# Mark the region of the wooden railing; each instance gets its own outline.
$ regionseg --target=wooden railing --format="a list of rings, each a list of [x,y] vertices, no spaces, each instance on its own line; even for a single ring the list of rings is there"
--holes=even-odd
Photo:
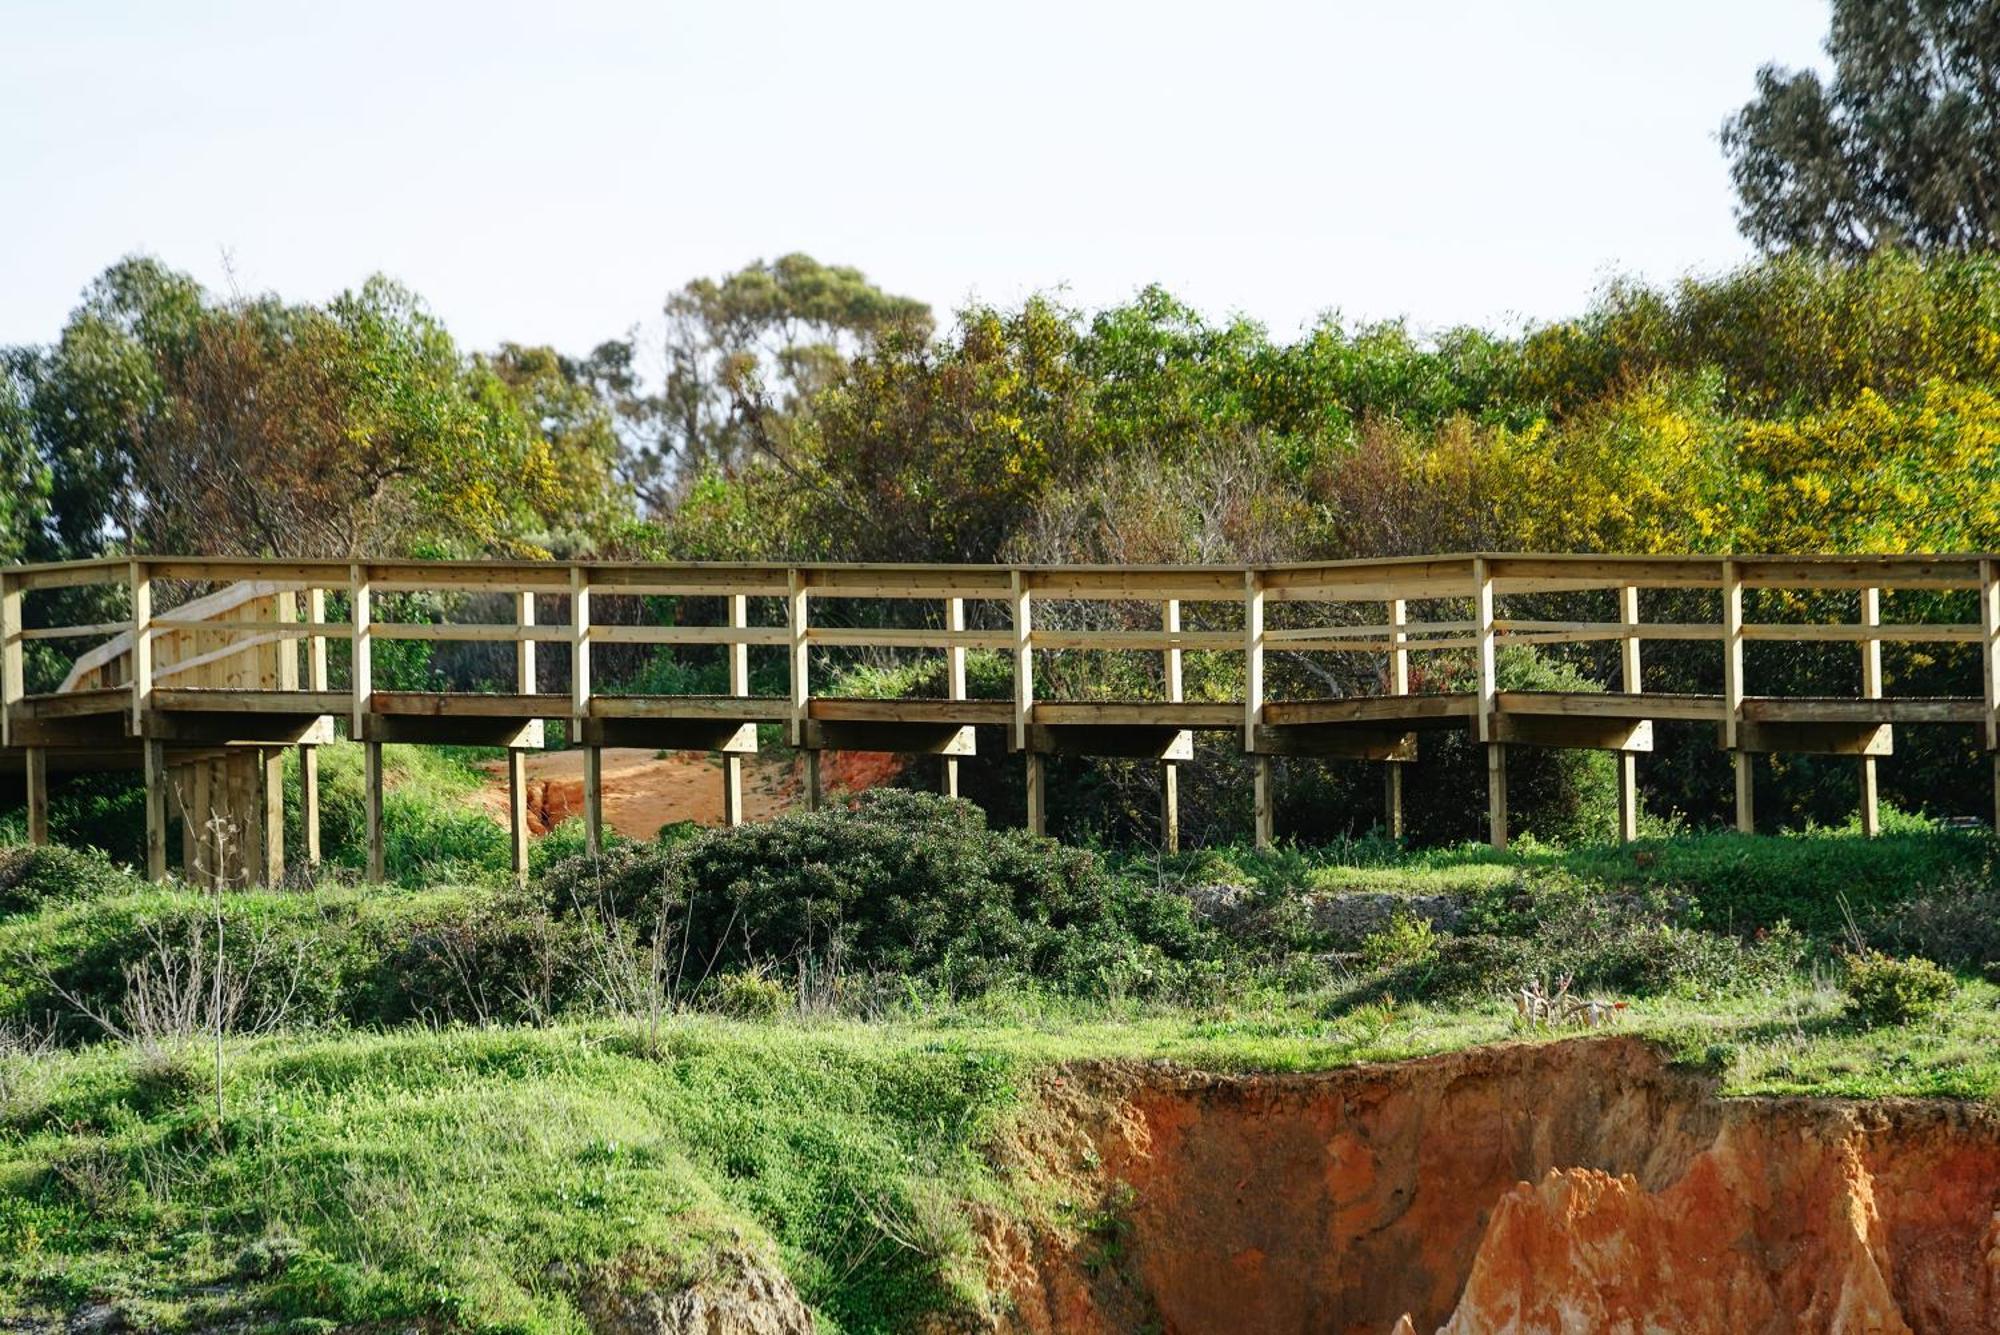
[[[1874,765],[1897,722],[1976,724],[1988,750],[2000,750],[2000,568],[1992,556],[1579,556],[1467,554],[1304,564],[1180,567],[332,561],[151,557],[15,567],[0,573],[0,716],[7,746],[27,751],[31,777],[47,752],[142,746],[150,775],[173,745],[289,745],[285,732],[190,722],[198,714],[267,719],[338,716],[370,748],[371,814],[379,819],[379,742],[477,737],[521,748],[541,743],[540,720],[564,720],[570,743],[586,746],[591,836],[598,837],[599,746],[651,737],[723,752],[728,818],[741,819],[741,763],[759,723],[781,723],[806,754],[813,789],[823,747],[941,752],[951,788],[976,726],[997,724],[1026,760],[1031,825],[1045,820],[1044,754],[1064,750],[1150,756],[1163,762],[1164,832],[1175,837],[1174,769],[1193,730],[1237,732],[1254,765],[1258,838],[1271,838],[1271,756],[1319,754],[1389,761],[1389,821],[1398,826],[1404,735],[1427,726],[1467,726],[1488,748],[1492,840],[1506,840],[1505,747],[1522,744],[1597,746],[1620,753],[1622,834],[1636,823],[1635,752],[1649,748],[1653,719],[1713,721],[1736,763],[1739,825],[1752,825],[1751,755],[1762,750],[1855,754],[1863,770],[1865,821],[1874,822]],[[378,690],[373,665],[379,643],[515,645],[512,691],[439,693]],[[945,692],[936,700],[847,701],[814,693],[815,658],[852,650],[940,652]],[[1855,644],[1858,687],[1851,697],[1788,700],[1754,695],[1744,673],[1746,643]],[[606,691],[593,673],[593,651],[624,647],[719,648],[726,659],[722,694],[684,697]],[[1502,645],[1615,644],[1619,679],[1604,693],[1503,692],[1495,654]],[[1159,655],[1158,698],[1072,701],[1037,692],[1037,658],[1070,652]],[[1882,644],[1979,646],[1983,694],[1915,699],[1884,698]],[[1375,656],[1383,664],[1377,694],[1268,699],[1265,666],[1271,654]],[[1640,650],[1648,640],[1717,644],[1722,690],[1713,694],[1645,694]],[[1854,620],[1746,621],[1746,590],[1854,594]],[[25,647],[37,643],[96,649],[89,678],[73,671],[64,691],[25,691]],[[1973,593],[1976,620],[1883,620],[1883,592]],[[388,597],[406,594],[489,596],[487,621],[389,619]],[[1507,615],[1506,600],[1608,591],[1610,616],[1561,620]],[[1231,655],[1241,689],[1223,698],[1187,699],[1183,671],[1189,654]],[[1447,694],[1412,692],[1413,660],[1438,653],[1470,658],[1469,690]],[[995,651],[1011,661],[1011,700],[967,699],[966,651]],[[97,605],[129,608],[121,620],[51,625],[55,591],[113,586]],[[1713,619],[1644,620],[1643,593],[1715,590]],[[821,609],[883,603],[928,605],[920,625],[832,625]],[[189,593],[252,587],[278,594],[274,615],[243,620]],[[751,695],[750,650],[782,651],[784,695]],[[568,690],[541,692],[537,646],[566,645]],[[267,654],[256,684],[214,685],[201,674],[216,663],[239,674],[249,650]],[[1120,604],[1117,628],[1079,628],[1066,605]],[[156,663],[156,647],[191,636],[212,648]],[[680,599],[672,621],[639,614],[639,599]],[[678,621],[690,600],[714,603],[718,615],[698,625]],[[327,648],[346,645],[346,687],[333,688]],[[129,720],[121,739],[102,726],[111,713]]]

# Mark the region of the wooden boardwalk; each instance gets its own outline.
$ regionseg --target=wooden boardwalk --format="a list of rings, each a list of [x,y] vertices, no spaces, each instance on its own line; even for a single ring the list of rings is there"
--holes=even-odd
[[[1995,756],[1995,812],[2000,819],[2000,558],[1984,556],[1760,557],[1464,555],[1242,567],[1100,567],[323,561],[155,557],[12,567],[0,573],[0,743],[27,775],[30,837],[45,839],[48,769],[141,764],[147,778],[148,874],[167,873],[169,812],[227,811],[245,835],[244,879],[273,881],[283,870],[280,762],[284,748],[302,748],[304,858],[318,859],[316,748],[342,732],[365,745],[371,874],[382,875],[382,743],[477,744],[509,749],[516,871],[526,868],[523,751],[543,746],[547,719],[585,751],[587,833],[601,839],[601,747],[639,746],[720,752],[727,818],[741,820],[741,756],[756,750],[758,725],[781,725],[806,756],[810,798],[818,801],[818,752],[834,748],[942,755],[948,792],[982,728],[1000,730],[1025,765],[1030,826],[1046,823],[1045,756],[1054,753],[1148,758],[1161,764],[1164,840],[1178,843],[1176,772],[1198,730],[1236,735],[1253,773],[1257,841],[1272,839],[1272,757],[1309,755],[1383,763],[1386,822],[1400,833],[1402,772],[1425,729],[1465,728],[1487,749],[1490,840],[1507,841],[1506,753],[1514,745],[1604,749],[1618,754],[1620,836],[1632,838],[1638,817],[1634,756],[1652,748],[1655,721],[1707,722],[1735,761],[1738,826],[1752,828],[1751,757],[1760,751],[1853,756],[1861,769],[1863,825],[1875,828],[1875,759],[1891,752],[1895,725],[1973,724]],[[510,679],[476,694],[376,690],[377,647],[402,640],[511,647]],[[726,692],[699,696],[600,692],[593,683],[592,650],[631,645],[718,648],[726,663]],[[942,656],[942,694],[928,699],[847,699],[814,694],[814,654],[850,650],[930,651]],[[1780,698],[1752,694],[1743,669],[1747,642],[1853,645],[1857,688],[1850,698]],[[1500,691],[1495,653],[1508,644],[1615,644],[1619,671],[1604,693]],[[1037,660],[1076,652],[1158,656],[1154,699],[1072,700],[1037,693]],[[1977,645],[1984,693],[1937,699],[1884,696],[1883,643]],[[1373,656],[1381,691],[1337,698],[1267,699],[1265,661],[1273,654]],[[1648,640],[1714,643],[1722,689],[1712,696],[1645,692],[1641,648]],[[1745,622],[1744,592],[1854,595],[1853,621]],[[1975,592],[1977,621],[1888,623],[1880,615],[1885,591]],[[87,625],[51,624],[47,605],[59,590],[109,585],[129,618]],[[1185,698],[1184,661],[1200,654],[1237,656],[1243,693],[1230,700]],[[1712,589],[1719,614],[1701,622],[1642,620],[1642,592]],[[1505,600],[1592,593],[1608,613],[1603,620],[1511,619]],[[998,651],[1011,665],[1011,699],[968,699],[967,651]],[[25,646],[38,640],[76,656],[59,690],[25,692]],[[1437,653],[1472,661],[1463,692],[1413,691],[1412,662]],[[907,628],[841,625],[840,609],[883,600],[917,607]],[[403,594],[431,595],[430,609],[486,609],[488,620],[384,619]],[[785,695],[752,695],[751,651],[782,657]],[[1154,620],[1158,629],[1077,629],[1089,604],[1117,604],[1123,621]],[[541,692],[538,651],[554,644],[567,691]],[[721,609],[706,625],[677,620],[689,604]]]

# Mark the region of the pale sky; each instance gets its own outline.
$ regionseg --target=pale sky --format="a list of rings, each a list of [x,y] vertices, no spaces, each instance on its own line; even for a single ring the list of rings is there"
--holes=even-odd
[[[1751,254],[1735,233],[1718,124],[1750,95],[1760,63],[1822,64],[1825,0],[1404,0],[1010,3],[378,3],[0,0],[0,344],[52,339],[88,279],[125,253],[148,252],[214,286],[320,301],[380,270],[420,291],[468,349],[512,339],[578,352],[653,316],[670,288],[793,249],[861,268],[882,285],[947,309],[972,298],[1008,303],[1041,288],[1094,308],[1158,280],[1215,316],[1244,312],[1286,335],[1328,308],[1357,319],[1404,315],[1422,330],[1570,315],[1613,273],[1661,280],[1730,268]]]

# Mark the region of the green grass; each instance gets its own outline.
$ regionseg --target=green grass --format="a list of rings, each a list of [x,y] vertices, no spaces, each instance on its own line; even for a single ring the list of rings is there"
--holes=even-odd
[[[1517,876],[1564,875],[1603,890],[1665,890],[1695,904],[1708,924],[1726,930],[1752,930],[1786,920],[1808,932],[1835,935],[1844,927],[1846,908],[1861,916],[1956,879],[1992,883],[1999,846],[1985,830],[1950,830],[1918,817],[1891,815],[1881,836],[1864,837],[1857,825],[1751,838],[1731,832],[1678,833],[1619,846],[1608,842],[1565,847],[1521,839],[1504,852],[1482,844],[1405,851],[1386,839],[1365,839],[1312,848],[1281,847],[1263,852],[1232,846],[1161,859],[1117,858],[1127,870],[1184,884],[1229,882],[1281,893],[1383,892],[1406,895],[1471,895],[1505,885]]]
[[[1074,870],[1078,885],[1113,894],[1084,969],[1001,970],[983,992],[962,982],[1021,926],[1016,880],[1046,909],[1045,862],[1085,855],[979,830],[906,796],[882,807],[901,816],[829,815],[622,858],[638,901],[685,873],[703,884],[750,955],[788,990],[801,968],[842,968],[855,989],[816,988],[841,1015],[737,1021],[683,1009],[652,1028],[607,1016],[589,977],[568,976],[559,1020],[530,1026],[507,996],[548,959],[538,949],[587,941],[595,918],[549,911],[561,868],[527,898],[498,888],[433,825],[405,824],[413,867],[467,871],[470,884],[229,893],[223,900],[232,951],[257,942],[306,953],[283,1031],[226,1042],[225,1111],[218,1120],[197,1044],[166,1063],[139,1048],[101,1042],[50,983],[113,1006],[129,966],[215,907],[202,892],[145,885],[96,858],[10,852],[0,862],[0,1318],[116,1299],[135,1323],[189,1328],[241,1318],[298,1330],[414,1321],[487,1332],[580,1332],[573,1285],[599,1273],[670,1288],[720,1247],[742,1247],[780,1263],[832,1331],[903,1330],[984,1302],[967,1204],[1021,1211],[985,1154],[1048,1066],[1087,1060],[1164,1060],[1213,1071],[1302,1071],[1426,1055],[1523,1037],[1504,994],[1530,971],[1596,968],[1633,989],[1620,1026],[1715,1074],[1726,1093],[2000,1098],[2000,990],[1967,972],[1939,1016],[1869,1029],[1830,982],[1845,913],[1993,883],[1993,840],[1902,821],[1880,840],[1834,830],[1777,838],[1678,836],[1632,847],[1401,850],[1379,840],[1314,851],[1226,849]],[[1460,937],[1407,930],[1378,952],[1334,956],[1298,922],[1297,897],[1353,890],[1467,896],[1479,921]],[[1255,886],[1257,911],[1243,925],[1191,928],[1136,891],[1223,881]],[[398,791],[434,814],[481,781],[476,756],[406,753]],[[954,902],[986,879],[1005,890],[962,909],[947,968],[893,968],[904,920],[935,932]],[[784,953],[757,917],[785,925],[807,911],[847,952]],[[1785,918],[1808,928],[1798,951],[1783,953],[1726,934]],[[9,1034],[61,1017],[62,1048],[9,1047]],[[1465,988],[1415,986],[1437,969],[1457,970]],[[335,752],[333,789],[348,793],[350,752]],[[732,992],[694,987],[680,997],[702,1007]]]
[[[1414,1006],[1360,1023],[1288,1005],[1202,1015],[1061,1006],[1028,996],[872,1024],[832,1020],[743,1024],[702,1016],[673,1017],[656,1036],[631,1025],[264,1038],[229,1045],[226,1118],[219,1125],[198,1083],[166,1103],[115,1047],[0,1062],[8,1095],[0,1128],[0,1308],[51,1311],[110,1296],[148,1320],[187,1325],[254,1311],[295,1325],[433,1318],[479,1331],[577,1331],[582,1325],[552,1263],[586,1271],[643,1256],[645,1273],[670,1284],[714,1245],[740,1245],[776,1257],[833,1330],[903,1329],[926,1313],[979,1300],[962,1202],[1010,1203],[981,1153],[1040,1067],[1077,1059],[1166,1059],[1210,1070],[1306,1070],[1432,1053],[1513,1037],[1512,1018],[1496,1005],[1442,1013]],[[1727,1092],[1993,1097],[2000,1092],[2000,1028],[1992,987],[1969,982],[1943,1018],[1913,1029],[1861,1030],[1824,989],[1711,1006],[1637,1003],[1625,1028],[1720,1069]],[[290,1257],[276,1273],[254,1273],[270,1253]]]

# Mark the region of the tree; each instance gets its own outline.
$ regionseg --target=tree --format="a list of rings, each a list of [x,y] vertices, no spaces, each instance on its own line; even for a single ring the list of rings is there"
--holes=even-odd
[[[956,335],[942,346],[911,334],[889,338],[850,365],[839,382],[821,395],[790,475],[804,532],[830,556],[845,560],[993,561],[1053,480],[1078,475],[1098,458],[1086,376],[1075,363],[1076,330],[1070,314],[1036,297],[1014,313],[975,307],[962,313]]]
[[[1739,198],[1739,228],[1767,252],[1797,249],[1847,257],[1894,245],[1924,252],[1986,250],[2000,238],[2000,0],[1835,0],[1826,49],[1834,64],[1832,80],[1824,83],[1817,73],[1767,66],[1758,72],[1758,95],[1725,123],[1721,136]]]
[[[143,257],[119,262],[92,284],[55,345],[0,352],[0,472],[13,493],[0,508],[0,537],[35,559],[86,556],[112,550],[347,556],[363,552],[536,553],[557,533],[571,533],[621,511],[609,479],[611,441],[604,413],[580,401],[563,365],[544,350],[505,349],[491,361],[468,360],[415,295],[380,277],[323,305],[290,305],[270,296],[215,302],[192,280]]]
[[[663,380],[656,394],[641,393],[632,342],[602,344],[584,368],[617,407],[628,428],[627,475],[653,509],[667,509],[678,489],[709,469],[730,473],[755,460],[788,462],[797,447],[801,414],[809,400],[835,380],[846,363],[891,331],[923,339],[931,331],[931,312],[922,301],[885,292],[852,267],[828,265],[796,252],[772,262],[759,261],[717,280],[699,278],[668,298],[664,309]]]

